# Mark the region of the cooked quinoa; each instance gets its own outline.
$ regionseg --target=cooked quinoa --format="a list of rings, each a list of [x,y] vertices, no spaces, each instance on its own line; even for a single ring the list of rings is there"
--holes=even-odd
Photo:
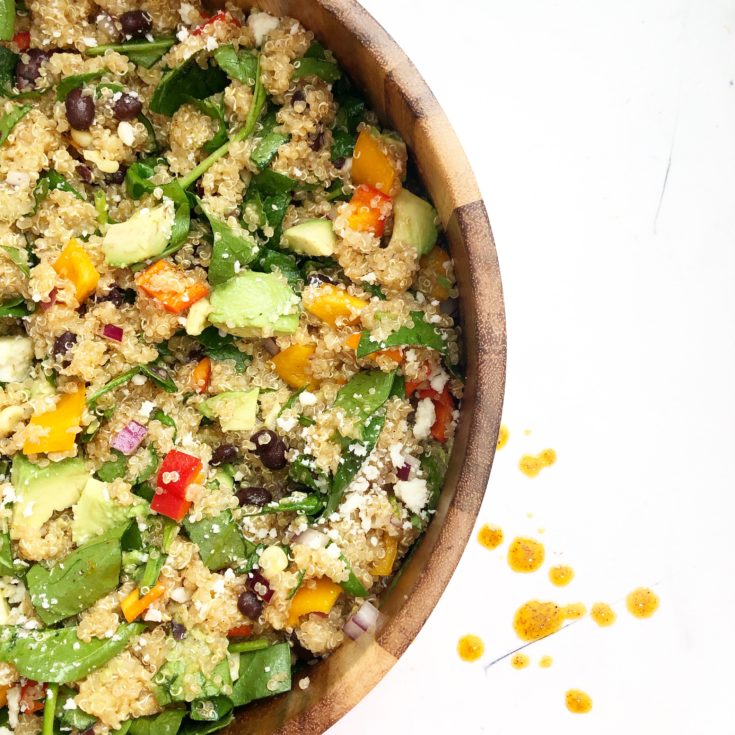
[[[234,708],[291,689],[292,670],[379,626],[379,596],[427,525],[438,501],[462,392],[459,330],[452,317],[457,288],[436,215],[414,174],[403,140],[382,128],[327,49],[295,20],[229,7],[210,16],[197,2],[110,0],[0,0],[0,499],[0,733],[210,733],[232,721]]]

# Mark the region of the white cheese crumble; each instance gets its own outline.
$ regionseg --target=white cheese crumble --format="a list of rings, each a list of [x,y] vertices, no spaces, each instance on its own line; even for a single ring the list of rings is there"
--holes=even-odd
[[[129,121],[122,121],[118,124],[117,131],[118,136],[124,145],[131,147],[135,144],[135,130]]]
[[[419,513],[424,508],[428,501],[429,493],[426,480],[417,478],[405,481],[398,481],[394,487],[394,493],[404,504],[410,510],[415,513]]]
[[[317,399],[316,395],[308,391],[303,391],[299,396],[300,403],[304,406],[312,406],[317,403]]]
[[[260,47],[266,35],[271,31],[278,27],[280,20],[266,13],[262,12],[251,13],[248,19],[248,25],[254,36],[256,46]]]
[[[433,402],[429,398],[425,398],[419,401],[416,412],[415,423],[413,429],[413,433],[416,439],[420,440],[428,438],[431,428],[435,421],[436,416]]]

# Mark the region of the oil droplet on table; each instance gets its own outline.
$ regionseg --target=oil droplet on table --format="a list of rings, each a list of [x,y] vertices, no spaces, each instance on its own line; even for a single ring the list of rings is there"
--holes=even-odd
[[[528,477],[536,477],[543,468],[551,466],[556,462],[557,456],[555,450],[551,449],[545,449],[537,455],[523,455],[520,460],[519,465],[520,470]]]
[[[645,588],[638,588],[629,594],[626,601],[629,612],[637,618],[649,618],[655,613],[659,605],[659,599],[655,593],[649,589]]]
[[[584,616],[587,611],[585,605],[582,603],[574,603],[567,606],[563,608],[564,617],[567,619],[578,619]]]
[[[514,618],[514,630],[520,639],[526,641],[534,641],[559,631],[566,619],[580,617],[579,613],[584,614],[584,605],[578,604],[562,607],[553,602],[533,600],[521,606],[516,612]]]
[[[492,526],[485,524],[480,529],[478,533],[477,539],[480,544],[486,548],[491,550],[495,549],[502,544],[504,538],[502,529],[498,527]]]
[[[551,582],[556,586],[562,587],[568,585],[574,577],[574,572],[571,567],[563,565],[553,566],[549,571],[549,577]]]
[[[602,627],[607,627],[612,625],[616,621],[617,615],[608,603],[597,602],[592,605],[590,614],[593,621],[598,625]]]
[[[499,431],[497,442],[497,450],[502,449],[507,443],[509,436],[509,431],[506,425],[501,425]]]
[[[539,661],[539,666],[542,668],[550,668],[553,663],[553,658],[548,655],[544,655]]]
[[[519,670],[528,667],[530,663],[530,659],[527,655],[520,653],[514,655],[511,659],[511,663],[514,668]]]
[[[571,689],[566,692],[566,707],[571,713],[582,714],[590,712],[592,708],[592,698],[586,693],[577,689]]]
[[[533,539],[520,537],[516,537],[511,543],[508,552],[508,563],[513,571],[521,573],[529,573],[537,571],[543,564],[545,556],[545,550],[543,544]]]
[[[478,660],[484,654],[484,643],[477,635],[469,634],[460,638],[457,648],[459,656],[463,661],[472,662]]]

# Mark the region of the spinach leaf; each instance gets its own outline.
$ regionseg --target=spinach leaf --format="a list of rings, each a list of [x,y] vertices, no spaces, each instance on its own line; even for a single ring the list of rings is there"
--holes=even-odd
[[[159,549],[153,547],[148,550],[148,558],[138,580],[141,589],[145,588],[149,589],[155,585],[158,579],[161,570],[166,560],[166,555],[161,553]]]
[[[15,69],[20,57],[5,46],[0,46],[0,96],[11,97],[15,96],[13,89],[15,81]],[[0,0],[0,7],[3,1]]]
[[[323,502],[318,495],[300,494],[283,498],[263,506],[257,513],[247,515],[255,516],[280,513],[285,512],[291,512],[309,515],[314,515],[320,512],[323,506]]]
[[[277,126],[276,112],[273,111],[264,118],[262,125],[262,129],[259,135],[260,140],[251,153],[250,160],[260,169],[265,169],[270,163],[276,155],[279,147],[290,140],[290,134],[275,130]]]
[[[295,257],[277,250],[266,248],[262,248],[257,259],[252,267],[253,270],[267,273],[279,270],[294,291],[299,292],[302,290],[304,283],[303,277],[299,268]]]
[[[335,85],[334,93],[338,107],[333,130],[333,142],[331,157],[333,161],[351,156],[355,145],[358,125],[364,118],[366,106],[364,101],[347,90],[341,90]]]
[[[217,126],[214,136],[201,147],[204,151],[210,153],[214,151],[224,144],[227,140],[228,127],[225,118],[224,104],[222,100],[219,103],[208,100],[200,100],[190,96],[187,101],[216,122]]]
[[[365,357],[375,352],[386,348],[400,346],[423,346],[441,352],[445,350],[445,342],[441,335],[435,327],[426,322],[424,312],[416,311],[410,314],[414,327],[405,326],[392,333],[384,340],[373,340],[369,332],[363,331],[356,352],[358,358]]]
[[[101,465],[96,474],[99,479],[104,482],[111,482],[117,479],[125,476],[127,469],[127,458],[123,453],[118,450],[113,450],[115,458],[107,461]]]
[[[223,691],[231,685],[231,678],[228,659],[225,657],[214,669],[210,677],[206,677],[201,670],[191,672],[191,662],[183,658],[170,658],[165,662],[154,676],[151,687],[159,705],[164,707],[174,702],[183,701],[186,695],[187,688],[185,684],[191,685],[192,679],[196,678],[200,686],[202,698],[211,698],[221,695]],[[180,647],[185,650],[185,646]]]
[[[255,84],[256,77],[258,66],[258,57],[252,53],[246,50],[241,50],[238,54],[232,45],[225,45],[217,48],[214,53],[214,59],[219,66],[230,78],[250,86]]]
[[[0,117],[0,145],[4,144],[15,125],[32,109],[30,105],[15,105],[10,112],[6,113]]]
[[[72,90],[83,86],[88,82],[100,79],[107,72],[106,68],[101,70],[74,75],[63,78],[60,82],[57,88],[57,101],[64,101],[68,95]]]
[[[238,234],[228,225],[209,213],[201,201],[197,198],[198,203],[205,215],[212,229],[213,235],[213,246],[211,259],[208,272],[208,280],[213,286],[222,283],[230,279],[243,267],[249,264],[255,258],[259,247],[247,231],[243,230]]]
[[[20,626],[0,626],[0,661],[12,663],[21,675],[33,680],[63,684],[79,680],[103,665],[125,648],[131,639],[145,630],[145,624],[135,623],[121,625],[112,637],[103,639],[94,638],[89,642],[82,642],[77,636],[75,627],[55,629],[29,630]]]
[[[298,400],[300,395],[306,390],[307,386],[303,386],[292,393],[283,405],[279,411],[278,416],[280,417],[285,411],[289,410],[295,406]]]
[[[430,494],[427,506],[431,510],[435,509],[442,489],[447,468],[448,460],[446,452],[439,445],[431,445],[421,457],[421,468],[424,474]]]
[[[257,639],[255,640],[243,640],[232,642],[228,645],[228,652],[233,653],[237,653],[250,652],[264,649],[269,647],[271,644],[268,640],[262,639]]]
[[[348,201],[350,198],[350,194],[342,180],[336,179],[325,192],[325,199],[328,201]]]
[[[195,338],[203,348],[204,354],[214,360],[233,360],[235,363],[235,368],[238,373],[244,373],[246,365],[252,360],[252,356],[246,354],[239,350],[235,343],[235,338],[228,334],[220,335],[219,330],[215,327],[207,327],[202,333]]]
[[[287,643],[280,643],[263,650],[240,654],[240,674],[233,686],[233,690],[230,697],[236,707],[244,705],[255,700],[290,691],[291,687],[291,661],[290,648]]]
[[[337,81],[341,76],[341,71],[336,63],[321,59],[310,57],[305,57],[294,62],[294,71],[291,78],[294,80],[310,76],[315,76],[329,83]]]
[[[174,428],[174,435],[173,440],[176,441],[177,434],[178,432],[176,422],[169,416],[160,409],[156,408],[151,414],[150,418],[157,421],[166,426]],[[142,479],[148,479],[150,474],[146,477]],[[157,463],[157,457],[156,459],[156,465]]]
[[[96,718],[88,714],[78,707],[75,703],[67,708],[67,702],[73,701],[77,691],[67,686],[62,686],[57,693],[57,704],[55,716],[62,730],[68,730],[74,728],[80,731],[84,731],[96,722]]]
[[[186,711],[183,707],[176,709],[168,709],[156,715],[133,720],[127,735],[176,735],[179,733],[182,721],[186,715]]]
[[[120,728],[110,731],[110,735],[126,735],[130,730],[133,723],[132,719],[121,723]]]
[[[32,311],[22,297],[18,296],[8,300],[0,304],[0,318],[11,317],[22,318],[20,317],[28,316]]]
[[[52,625],[88,608],[97,600],[118,587],[121,568],[121,537],[127,528],[128,523],[101,535],[74,551],[49,569],[40,564],[34,564],[25,577],[33,605],[39,618],[47,625]]]
[[[10,259],[26,277],[30,277],[30,270],[27,259],[27,251],[15,247],[3,245],[1,247]]]
[[[192,522],[186,519],[183,525],[191,541],[198,546],[202,561],[210,570],[215,571],[240,564],[254,551],[255,546],[244,538],[230,511],[226,510],[213,518],[205,518],[200,521]]]
[[[12,40],[14,34],[16,10],[15,5],[15,0],[0,0],[0,40],[7,41]]]
[[[195,721],[192,719],[185,721],[180,731],[180,735],[208,735],[230,725],[234,719],[234,714],[231,710],[230,713],[226,715],[222,718],[214,722],[207,722]]]
[[[334,407],[343,410],[348,417],[356,418],[364,426],[369,418],[384,404],[390,395],[391,390],[395,377],[395,372],[383,372],[379,370],[361,371],[351,378],[339,391],[335,400]]]
[[[178,389],[175,383],[166,369],[160,365],[152,364],[142,365],[137,368],[139,374],[146,376],[162,389],[169,393],[175,393]]]
[[[305,486],[317,492],[323,492],[327,490],[329,486],[329,482],[325,474],[318,469],[314,459],[300,453],[296,458],[289,466],[289,478],[298,484]]]
[[[227,696],[218,696],[208,699],[200,699],[196,700],[191,703],[189,716],[191,720],[203,722],[216,722],[229,715],[233,709],[232,701]]]
[[[284,175],[269,169],[265,169],[252,178],[252,183],[260,192],[271,195],[280,194],[289,194],[298,188],[298,182]]]
[[[191,97],[198,99],[204,99],[224,90],[228,83],[227,76],[217,67],[201,68],[193,56],[177,67],[166,72],[162,77],[153,93],[150,103],[150,110],[170,117]]]
[[[85,197],[70,184],[65,177],[54,170],[50,169],[43,174],[39,179],[34,189],[33,194],[35,202],[33,213],[36,213],[40,205],[46,198],[51,190],[59,190],[68,192],[78,199],[84,201]]]
[[[83,53],[88,56],[102,56],[109,50],[124,54],[136,65],[149,68],[162,58],[165,53],[177,42],[175,37],[162,37],[149,41],[133,41],[117,44],[108,44],[87,48]]]
[[[164,158],[154,156],[142,159],[131,165],[127,170],[125,181],[127,193],[134,199],[138,199],[145,194],[151,192],[159,185],[149,181],[156,173],[156,168],[167,163]]]
[[[343,563],[349,575],[348,579],[340,583],[340,585],[345,592],[355,597],[367,597],[368,592],[364,586],[354,573],[350,563],[342,552],[339,557]]]
[[[27,563],[20,560],[13,560],[11,540],[8,533],[0,533],[0,576],[6,576],[23,577],[27,568]]]
[[[142,483],[148,480],[154,474],[158,467],[159,463],[159,456],[154,444],[150,443],[147,448],[149,456],[149,460],[147,465],[141,472],[136,479],[136,484]],[[164,423],[154,415],[151,417],[155,420],[158,420]],[[157,409],[156,413],[160,410],[161,409]],[[174,427],[176,432],[175,422]]]
[[[322,59],[326,59],[326,50],[324,46],[318,42],[314,41],[312,43],[304,54],[304,58]]]
[[[365,291],[381,300],[386,300],[387,298],[381,287],[377,284],[371,284],[365,281],[361,281],[360,285]]]

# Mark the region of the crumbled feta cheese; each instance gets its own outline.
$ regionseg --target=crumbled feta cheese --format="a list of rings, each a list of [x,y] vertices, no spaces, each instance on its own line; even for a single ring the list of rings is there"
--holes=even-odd
[[[417,440],[422,440],[428,438],[436,417],[434,405],[430,398],[425,398],[419,401],[416,412],[415,424],[413,428],[413,433]]]
[[[431,377],[430,384],[431,388],[438,393],[442,393],[449,379],[449,375],[445,371],[441,370]]]
[[[133,146],[135,143],[135,130],[129,121],[122,121],[118,124],[117,131],[118,136],[125,146]]]
[[[146,400],[142,402],[139,411],[139,415],[145,417],[149,417],[151,413],[156,407],[155,403],[151,401]]]
[[[316,395],[308,391],[303,391],[299,396],[300,403],[304,406],[312,406],[317,403],[317,399]]]
[[[217,49],[219,45],[217,41],[214,37],[211,36],[207,38],[206,43],[206,50],[211,51]]]
[[[251,13],[248,19],[248,25],[254,36],[256,46],[260,47],[266,35],[271,31],[278,27],[280,20],[266,13],[262,12]]]
[[[290,431],[297,425],[298,421],[297,417],[291,416],[282,416],[277,418],[276,423],[277,427],[286,433]]]
[[[428,501],[429,493],[426,480],[418,478],[405,481],[398,481],[394,486],[394,492],[397,498],[402,501],[407,508],[417,514],[424,508]]]
[[[153,607],[149,607],[146,611],[144,616],[144,620],[150,622],[162,622],[162,614],[160,610]]]
[[[299,681],[299,688],[302,690],[306,690],[310,685],[310,679],[307,675],[307,677],[301,678]]]
[[[399,469],[405,464],[405,461],[402,453],[403,445],[399,443],[393,443],[389,448],[389,452],[390,458],[394,468]]]

